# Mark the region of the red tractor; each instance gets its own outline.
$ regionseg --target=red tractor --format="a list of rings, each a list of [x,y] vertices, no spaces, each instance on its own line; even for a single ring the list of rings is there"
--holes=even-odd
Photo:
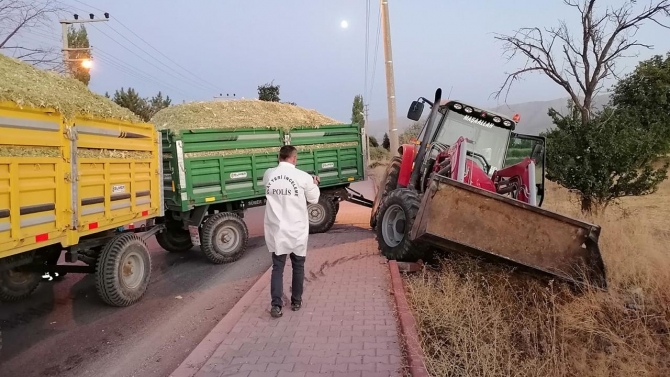
[[[438,248],[461,251],[494,258],[575,282],[588,283],[606,289],[605,269],[598,247],[600,227],[540,208],[544,195],[545,138],[514,133],[519,115],[510,118],[458,101],[441,101],[441,89],[437,89],[433,103],[422,97],[412,103],[407,118],[417,121],[421,118],[425,102],[431,106],[431,111],[419,136],[420,142],[402,145],[386,170],[372,208],[370,225],[375,230],[380,251],[389,259],[408,261],[425,259]]]

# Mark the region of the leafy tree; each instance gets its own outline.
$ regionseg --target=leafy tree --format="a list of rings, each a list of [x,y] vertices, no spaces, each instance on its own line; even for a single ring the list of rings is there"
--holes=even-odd
[[[423,125],[422,124],[418,122],[414,122],[411,126],[400,134],[399,139],[399,143],[402,144],[400,145],[409,143],[412,138],[418,138],[419,134],[421,131]]]
[[[658,156],[657,145],[660,142],[656,130],[645,129],[639,120],[610,106],[605,107],[602,111],[594,114],[585,126],[582,122],[582,114],[580,108],[568,100],[568,115],[562,116],[553,109],[548,110],[556,127],[547,132],[547,178],[579,194],[581,198],[581,208],[584,213],[606,208],[608,204],[622,197],[643,195],[655,192],[658,185],[667,178],[668,164],[660,168],[654,168],[653,164]]]
[[[362,127],[365,127],[365,119],[363,114],[364,108],[364,104],[362,95],[356,95],[353,101],[352,110],[351,122],[358,124]]]
[[[390,151],[390,141],[387,133],[385,133],[383,137],[382,146],[385,149]]]
[[[156,113],[162,109],[171,106],[171,100],[169,96],[163,97],[162,92],[159,91],[159,93],[148,101],[149,111],[149,119],[151,119]]]
[[[128,109],[134,113],[144,121],[147,122],[160,110],[171,105],[171,100],[169,96],[163,97],[162,92],[151,98],[144,98],[139,95],[140,94],[131,87],[126,90],[122,89],[115,91],[112,101],[113,101],[119,105]]]
[[[125,90],[122,88],[119,90],[115,91],[112,101],[116,103],[120,106],[127,108],[145,121],[150,120],[149,113],[149,106],[146,99],[142,98],[137,91],[132,88]]]
[[[379,144],[377,140],[374,136],[368,136],[369,146],[374,148],[379,147]]]
[[[665,57],[657,55],[645,61],[640,62],[634,71],[616,84],[611,104],[616,107],[619,112],[624,112],[630,117],[636,119],[644,129],[656,132],[666,142],[658,144],[658,153],[670,153],[670,52]]]
[[[68,54],[70,60],[67,64],[68,72],[70,72],[74,78],[80,81],[86,85],[88,85],[90,81],[90,73],[89,69],[83,67],[81,59],[91,59],[91,53],[89,49],[88,51],[69,51]],[[86,28],[81,23],[78,30],[72,25],[70,25],[67,35],[69,48],[89,48],[90,46]]]
[[[258,86],[258,92],[259,100],[273,102],[280,102],[279,92],[280,92],[280,85],[274,85],[274,80],[270,83],[268,83]]]

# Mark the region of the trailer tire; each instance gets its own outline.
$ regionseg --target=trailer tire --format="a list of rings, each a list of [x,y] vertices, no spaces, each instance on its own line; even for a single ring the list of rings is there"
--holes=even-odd
[[[179,253],[189,251],[194,246],[191,240],[189,232],[181,227],[181,225],[172,221],[168,221],[164,230],[156,235],[156,241],[162,248],[170,253]]]
[[[402,188],[390,192],[384,199],[379,207],[378,219],[379,225],[376,230],[376,237],[380,251],[387,259],[410,262],[415,262],[420,259],[425,259],[428,249],[426,246],[409,240],[409,235],[420,206],[420,198],[417,192],[410,189]]]
[[[148,249],[144,240],[134,233],[127,233],[116,236],[105,245],[100,254],[96,268],[96,285],[99,296],[106,303],[111,306],[123,307],[131,305],[139,301],[146,291],[151,276],[151,259]]]
[[[242,256],[246,250],[248,242],[249,234],[246,223],[236,214],[227,212],[223,212],[211,216],[207,219],[202,228],[201,237],[201,249],[209,261],[215,264],[221,264],[234,262]]]
[[[335,222],[337,213],[337,208],[335,200],[332,196],[326,195],[321,195],[318,202],[314,204],[308,204],[307,208],[309,225],[309,234],[324,233],[331,229]]]
[[[376,227],[380,204],[389,193],[397,188],[398,179],[401,166],[401,158],[395,155],[392,159],[387,168],[381,181],[380,180],[381,186],[375,198],[371,212],[370,225],[373,231]]]
[[[27,271],[22,271],[15,269],[0,271],[0,301],[7,302],[17,301],[27,297],[33,293],[39,285],[42,276],[37,272]]]

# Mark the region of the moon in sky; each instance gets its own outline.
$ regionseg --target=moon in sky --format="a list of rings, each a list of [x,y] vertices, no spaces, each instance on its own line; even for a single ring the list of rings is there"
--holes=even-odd
[[[348,22],[346,20],[342,20],[340,25],[342,26],[340,27],[344,29],[348,28]]]

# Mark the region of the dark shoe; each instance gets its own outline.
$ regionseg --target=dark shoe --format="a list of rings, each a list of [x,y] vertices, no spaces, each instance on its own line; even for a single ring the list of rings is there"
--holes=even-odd
[[[275,318],[277,318],[282,317],[283,313],[282,312],[282,308],[279,306],[273,306],[271,310],[271,316]]]
[[[301,306],[301,303],[292,303],[291,306],[292,311],[296,311],[300,310]]]

